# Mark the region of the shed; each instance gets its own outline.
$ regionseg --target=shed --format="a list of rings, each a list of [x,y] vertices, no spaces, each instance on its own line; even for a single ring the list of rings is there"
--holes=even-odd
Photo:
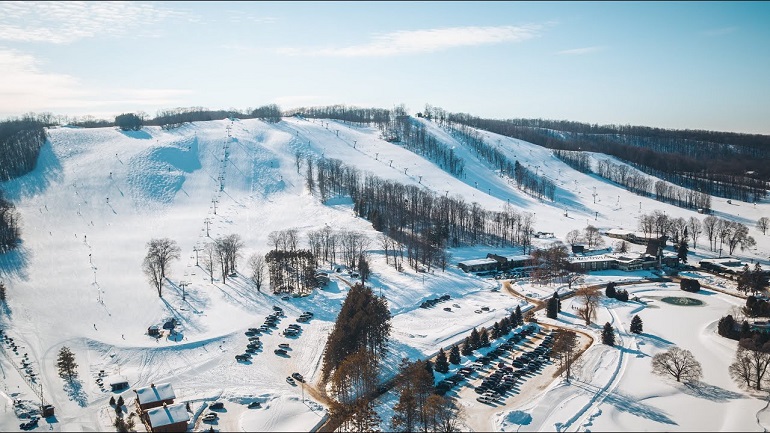
[[[107,382],[110,386],[113,392],[120,391],[129,388],[129,384],[127,380],[123,377],[119,376],[116,376],[108,378]]]
[[[152,432],[186,432],[190,418],[184,403],[167,405],[147,410],[145,414],[145,418]]]

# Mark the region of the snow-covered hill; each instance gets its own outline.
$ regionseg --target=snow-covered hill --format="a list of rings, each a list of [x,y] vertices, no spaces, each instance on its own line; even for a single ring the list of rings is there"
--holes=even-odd
[[[377,233],[368,221],[355,217],[349,198],[339,197],[324,203],[305,189],[305,171],[297,169],[297,156],[334,158],[376,176],[463,198],[494,211],[509,205],[535,215],[534,230],[553,232],[557,238],[591,223],[600,228],[636,229],[639,215],[659,208],[670,216],[701,217],[698,213],[637,196],[597,176],[578,173],[539,146],[483,131],[486,141],[557,184],[556,201],[541,201],[521,192],[438,125],[420,118],[429,132],[451,147],[465,162],[466,176],[458,180],[428,160],[381,138],[377,129],[335,121],[288,118],[274,125],[254,119],[198,122],[170,130],[151,127],[128,133],[113,129],[52,128],[36,169],[24,177],[0,184],[3,193],[15,203],[23,220],[23,243],[17,251],[0,256],[0,277],[8,288],[9,307],[0,322],[21,349],[1,357],[6,413],[0,417],[0,429],[16,429],[19,421],[12,413],[12,399],[33,400],[41,384],[45,400],[57,406],[55,430],[108,429],[112,412],[107,403],[113,393],[102,391],[96,382],[98,372],[126,376],[132,388],[171,381],[180,400],[198,405],[218,399],[229,401],[229,412],[217,425],[223,430],[310,430],[323,419],[323,405],[302,402],[311,395],[284,382],[287,375],[299,371],[312,383],[317,379],[324,342],[347,291],[348,274],[336,273],[328,288],[305,298],[284,301],[266,291],[256,292],[248,281],[245,259],[252,254],[269,252],[268,234],[276,230],[297,229],[304,246],[307,232],[326,227],[363,232],[371,238],[372,287],[386,296],[394,316],[393,359],[425,357],[465,336],[473,326],[487,326],[509,313],[521,301],[505,293],[489,291],[498,283],[466,274],[454,267],[432,273],[398,272],[384,262]],[[285,338],[274,333],[263,337],[264,349],[250,364],[237,363],[233,356],[244,351],[246,328],[260,325],[275,304],[283,307],[291,323],[302,311],[313,310],[316,319],[305,325],[288,359],[271,353]],[[238,276],[223,284],[196,265],[196,251],[209,239],[230,234],[239,234],[245,243]],[[140,270],[148,240],[163,237],[175,240],[182,249],[181,259],[172,263],[169,279],[161,299]],[[747,259],[766,260],[770,242],[752,226],[760,216],[770,215],[770,203],[752,204],[713,198],[712,206],[717,215],[746,223],[758,243],[756,250],[741,252]],[[79,367],[81,388],[67,388],[54,369],[57,352],[64,345],[74,350]],[[180,335],[159,340],[146,336],[147,328],[172,316],[180,322]],[[453,261],[484,256],[489,252],[517,254],[521,251],[477,247],[452,250]],[[454,312],[417,308],[423,299],[450,293]],[[26,353],[37,376],[30,386],[12,366]],[[678,425],[693,427],[669,413],[674,423],[645,424],[645,428],[666,430]],[[244,405],[255,400],[263,401],[263,409],[247,410]],[[567,421],[575,414],[548,414]],[[737,422],[724,428],[757,426]],[[475,313],[482,305],[491,307],[489,312]],[[630,427],[608,421],[597,425]],[[700,248],[694,257],[711,255]]]

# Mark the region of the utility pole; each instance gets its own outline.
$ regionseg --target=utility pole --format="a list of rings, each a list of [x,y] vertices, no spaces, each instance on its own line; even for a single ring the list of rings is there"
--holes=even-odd
[[[197,244],[193,249],[195,253],[196,257],[196,266],[199,266],[198,261],[198,252],[202,250],[198,249]]]
[[[217,214],[216,209],[216,205],[218,202],[219,201],[215,198],[212,199],[213,206],[213,210],[215,215]]]
[[[204,222],[206,225],[206,236],[209,237],[210,237],[209,232],[209,226],[211,222],[212,221],[208,218],[207,217],[204,221]]]

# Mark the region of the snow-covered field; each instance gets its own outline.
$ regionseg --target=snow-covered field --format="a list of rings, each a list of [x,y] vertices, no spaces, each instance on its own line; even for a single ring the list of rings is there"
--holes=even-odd
[[[392,360],[385,374],[393,374],[399,358],[424,358],[464,338],[473,327],[489,326],[525,302],[500,289],[499,282],[465,274],[455,266],[458,260],[483,257],[488,253],[518,254],[522,251],[477,247],[452,250],[452,266],[429,273],[399,272],[384,262],[376,232],[366,220],[355,217],[349,198],[341,197],[322,203],[305,189],[304,170],[296,170],[296,155],[334,158],[381,177],[457,195],[495,211],[509,203],[521,211],[535,213],[535,230],[549,231],[562,239],[569,230],[586,227],[636,229],[639,215],[659,208],[671,216],[704,217],[694,212],[636,196],[597,177],[572,170],[541,147],[489,133],[483,135],[514,158],[558,182],[555,204],[524,195],[435,124],[424,121],[428,130],[447,142],[466,163],[466,177],[457,179],[421,157],[380,138],[377,129],[338,122],[289,118],[275,125],[252,120],[198,122],[167,131],[152,126],[132,133],[109,128],[91,129],[52,128],[36,169],[22,178],[0,184],[4,194],[16,204],[23,220],[23,244],[17,251],[0,256],[0,278],[8,287],[8,308],[0,320],[5,333],[13,338],[20,350],[0,356],[2,370],[0,430],[17,430],[21,421],[14,413],[14,400],[33,405],[41,388],[46,402],[56,406],[56,417],[41,420],[38,430],[109,430],[114,413],[107,401],[118,394],[103,390],[96,381],[100,374],[124,377],[132,389],[170,381],[180,402],[189,402],[198,415],[213,401],[224,401],[226,409],[213,427],[226,431],[310,431],[323,421],[326,410],[315,389],[324,345],[352,279],[345,272],[335,273],[328,287],[305,298],[284,301],[265,290],[257,292],[248,281],[245,258],[269,251],[268,235],[273,231],[296,228],[304,245],[307,232],[325,227],[360,231],[371,238],[372,288],[387,297],[393,315]],[[769,425],[764,400],[737,388],[726,373],[736,346],[714,334],[717,319],[742,301],[727,294],[705,290],[688,296],[704,300],[703,307],[680,307],[661,303],[659,297],[683,292],[651,283],[628,287],[647,304],[604,302],[597,323],[611,322],[621,333],[621,345],[614,348],[594,344],[583,356],[578,378],[570,384],[548,379],[526,399],[514,399],[483,418],[476,400],[467,401],[467,427],[476,430],[762,430]],[[196,265],[196,251],[209,237],[239,234],[245,243],[238,276],[223,283]],[[704,383],[692,389],[650,374],[650,357],[672,343],[691,350],[704,363]],[[264,348],[247,364],[233,359],[246,345],[245,329],[260,325],[276,304],[287,312],[279,330],[308,309],[316,314],[297,338],[285,338],[275,331],[262,337]],[[140,271],[148,240],[160,237],[174,239],[182,249],[182,259],[174,262],[161,299]],[[770,213],[770,203],[753,204],[712,198],[716,214],[745,222],[758,243],[756,250],[740,252],[741,258],[767,261],[770,242],[752,226],[755,220]],[[80,378],[70,387],[59,377],[54,365],[60,347],[69,346],[75,354]],[[157,340],[147,335],[147,328],[172,317],[180,321],[179,334]],[[649,274],[606,271],[587,276],[586,284],[645,278]],[[542,299],[564,287],[515,282],[516,291]],[[418,308],[421,301],[449,293],[451,310]],[[641,337],[625,333],[634,313],[644,318],[645,332]],[[598,336],[598,328],[576,325],[567,301],[560,320]],[[284,378],[297,371],[309,381],[304,387],[291,386]],[[281,341],[293,347],[287,358],[272,354]],[[700,273],[706,283],[731,289],[730,283]],[[699,247],[692,258],[715,256]],[[26,353],[30,370],[16,370]],[[210,426],[199,421],[189,428],[206,431]],[[380,417],[389,420],[388,404],[382,404]],[[128,403],[134,399],[130,388],[122,393]],[[252,401],[262,402],[261,409],[247,409]]]

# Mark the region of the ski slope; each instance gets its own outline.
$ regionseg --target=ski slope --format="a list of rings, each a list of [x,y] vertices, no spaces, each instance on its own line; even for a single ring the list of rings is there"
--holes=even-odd
[[[603,179],[574,171],[544,148],[484,131],[485,140],[557,183],[555,203],[533,199],[502,177],[442,128],[422,118],[417,120],[464,159],[466,174],[461,180],[399,145],[382,140],[377,129],[338,121],[288,118],[274,125],[254,119],[197,122],[167,131],[153,126],[125,133],[113,128],[84,129],[63,127],[51,129],[36,169],[26,176],[0,184],[4,194],[16,204],[23,221],[23,243],[17,251],[0,256],[0,277],[8,288],[8,307],[1,324],[22,350],[1,357],[3,409],[0,426],[5,431],[18,429],[19,419],[13,415],[13,400],[35,402],[41,385],[44,399],[57,407],[56,420],[41,422],[39,430],[109,430],[113,413],[107,402],[114,393],[102,391],[95,381],[100,370],[126,378],[132,388],[171,381],[180,401],[190,401],[195,412],[216,400],[225,401],[228,409],[215,427],[224,431],[309,431],[323,421],[326,407],[312,391],[286,384],[285,377],[299,371],[313,388],[318,378],[324,343],[352,279],[345,273],[336,273],[326,290],[286,302],[266,291],[257,292],[248,281],[247,257],[270,250],[268,235],[275,230],[297,229],[303,246],[307,232],[325,227],[359,231],[371,238],[372,288],[387,297],[394,319],[390,361],[383,376],[393,375],[400,358],[423,358],[463,338],[474,327],[488,326],[526,303],[505,293],[491,291],[499,282],[465,274],[454,266],[459,260],[482,257],[487,253],[518,254],[521,250],[469,247],[452,250],[452,267],[430,273],[398,272],[384,262],[377,234],[368,222],[354,215],[349,197],[338,197],[322,203],[305,188],[305,168],[297,169],[297,156],[335,158],[364,172],[472,201],[491,211],[509,206],[535,215],[535,231],[549,231],[561,239],[570,230],[586,227],[635,229],[639,215],[659,208],[671,216],[703,216],[696,213],[635,195]],[[643,309],[648,339],[622,334],[619,348],[593,347],[586,353],[580,385],[555,383],[545,393],[531,398],[540,404],[503,408],[486,424],[469,419],[467,426],[476,430],[630,429],[659,430],[761,430],[755,416],[764,402],[736,388],[725,374],[734,348],[713,334],[714,323],[735,300],[724,294],[708,294],[702,314],[672,318],[668,307]],[[714,393],[702,396],[648,374],[650,356],[663,348],[652,335],[686,347],[710,360],[705,375]],[[223,283],[196,264],[196,252],[208,239],[238,233],[245,244],[236,277]],[[245,329],[260,325],[276,304],[287,312],[280,329],[308,310],[316,313],[297,339],[287,339],[276,332],[263,336],[264,349],[245,365],[233,359],[246,345]],[[174,239],[182,249],[181,260],[174,261],[161,299],[140,270],[148,240],[160,237]],[[713,198],[713,208],[720,216],[745,221],[758,244],[756,250],[739,253],[747,259],[767,260],[770,243],[750,222],[770,213],[770,203],[752,204]],[[57,375],[54,365],[58,350],[65,344],[75,352],[80,377],[73,389]],[[607,304],[598,322],[613,321],[619,331],[628,327],[630,307]],[[147,328],[173,316],[181,323],[175,338],[148,338]],[[450,293],[454,311],[417,308],[422,300]],[[37,378],[30,385],[14,367],[26,352]],[[288,359],[273,355],[273,349],[287,340],[293,348]],[[508,422],[524,411],[532,417],[527,426]],[[546,296],[558,287],[527,287],[522,288]],[[714,255],[700,248],[692,253],[693,260]],[[605,281],[628,277],[628,273],[604,275]],[[250,401],[262,401],[262,409],[245,409]],[[389,421],[388,405],[382,406],[380,416]],[[663,326],[674,319],[688,326]],[[489,312],[475,313],[482,305],[491,307]],[[713,415],[702,417],[692,415],[702,410]],[[128,401],[134,397],[131,390],[122,393]],[[651,415],[639,417],[640,407]],[[200,423],[190,429],[209,429]],[[725,415],[720,424],[713,414]]]

